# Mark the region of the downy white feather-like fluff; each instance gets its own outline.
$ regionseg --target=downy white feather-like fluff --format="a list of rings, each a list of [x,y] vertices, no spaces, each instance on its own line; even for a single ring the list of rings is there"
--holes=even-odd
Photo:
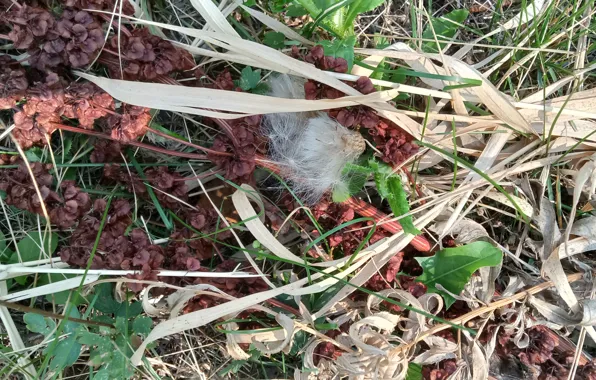
[[[283,176],[292,183],[295,192],[301,196],[305,202],[312,204],[319,200],[327,190],[341,186],[345,186],[345,179],[342,172],[346,164],[354,161],[365,149],[365,143],[363,137],[357,132],[349,130],[323,112],[305,112],[301,113],[287,113],[267,114],[264,118],[264,134],[270,138],[270,157],[280,166]],[[304,79],[285,75],[279,75],[269,80],[270,96],[285,98],[304,99]]]

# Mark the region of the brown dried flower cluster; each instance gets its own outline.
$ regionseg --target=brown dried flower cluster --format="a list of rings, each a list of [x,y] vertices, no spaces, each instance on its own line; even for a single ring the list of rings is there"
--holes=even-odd
[[[348,63],[344,58],[327,56],[324,55],[324,49],[320,44],[308,50],[310,51],[305,55],[301,54],[300,50],[296,46],[292,46],[291,56],[295,58],[303,60],[314,65],[321,70],[327,70],[342,73],[347,73],[348,69]]]
[[[127,237],[126,232],[131,223],[131,207],[128,201],[116,198],[110,205],[105,223],[99,239],[98,248],[91,262],[91,268],[98,269],[135,269],[142,270],[141,277],[145,278],[151,278],[153,270],[161,268],[164,258],[162,247],[151,244],[145,233],[139,229],[133,229]],[[75,267],[86,267],[91,257],[91,252],[98,234],[103,214],[108,203],[102,199],[97,199],[93,205],[93,212],[83,218],[70,238],[70,244],[62,248],[59,253],[62,260]],[[138,284],[129,284],[130,289],[137,292],[143,287]]]
[[[53,68],[63,65],[67,67],[78,68],[89,65],[97,56],[104,43],[104,35],[101,23],[88,12],[80,10],[65,9],[60,17],[56,17],[48,11],[40,8],[32,7],[25,4],[13,6],[3,19],[11,25],[11,30],[8,35],[16,49],[26,49],[30,55],[28,61],[32,67],[42,70]]]
[[[225,177],[233,181],[248,183],[252,182],[252,174],[256,168],[255,158],[262,140],[258,131],[261,121],[260,115],[231,120],[224,121],[229,127],[233,135],[233,139],[225,135],[220,135],[215,138],[211,149],[220,152],[230,153],[234,156],[225,156],[209,153],[208,158],[220,169],[225,170]]]
[[[109,59],[110,64],[108,65],[111,77],[120,79],[124,75],[122,79],[150,81],[154,80],[161,75],[168,75],[173,72],[189,70],[195,66],[194,61],[190,53],[185,50],[176,48],[172,43],[150,33],[148,29],[141,27],[133,30],[130,36],[123,34],[114,36],[110,38],[109,43],[110,49],[121,54],[122,60],[122,68],[119,61],[115,62],[111,59]]]
[[[155,193],[161,205],[169,209],[175,210],[181,206],[178,200],[187,201],[188,197],[188,189],[182,176],[175,172],[171,172],[164,166],[149,169],[144,172],[144,176],[151,185],[157,189]],[[129,172],[118,165],[105,165],[104,170],[104,178],[125,185],[129,191],[134,193],[141,197],[149,198],[146,186],[138,174]]]
[[[52,166],[34,162],[30,164],[34,177],[33,181],[24,162],[20,162],[18,169],[0,171],[0,189],[6,192],[5,202],[9,205],[41,215],[44,215],[42,204],[42,200],[52,223],[61,228],[72,227],[91,208],[91,201],[89,195],[76,187],[74,181],[65,181],[60,184],[60,191],[62,196],[53,190],[53,177],[49,172]],[[35,183],[38,186],[41,200],[35,188]]]
[[[0,58],[0,109],[9,109],[13,107],[24,97],[29,86],[25,71],[20,64],[7,55],[2,55]]]
[[[138,106],[123,104],[119,114],[111,114],[107,119],[108,126],[111,128],[111,137],[122,142],[127,142],[135,140],[143,136],[146,132],[151,119],[150,109]]]
[[[48,72],[43,82],[38,82],[33,85],[29,84],[23,98],[24,104],[21,111],[15,113],[14,120],[16,127],[13,133],[14,137],[25,150],[34,145],[43,145],[47,143],[47,138],[56,128],[55,123],[62,123],[62,117],[78,121],[79,126],[88,129],[92,129],[95,121],[100,118],[114,114],[114,101],[112,97],[91,83],[74,83],[66,88],[63,80],[52,72]]]
[[[135,10],[133,5],[127,0],[120,1],[118,0],[61,0],[62,4],[67,7],[82,10],[88,9],[119,13],[122,6],[122,14],[133,16]]]

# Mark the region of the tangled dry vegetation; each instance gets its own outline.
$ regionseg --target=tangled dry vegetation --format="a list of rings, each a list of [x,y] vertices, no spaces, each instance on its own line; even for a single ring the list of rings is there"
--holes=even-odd
[[[436,3],[281,0],[243,3],[203,0],[165,2],[100,0],[1,1],[0,112],[0,316],[4,333],[0,353],[2,378],[140,378],[451,379],[596,379],[593,254],[596,249],[596,139],[592,2],[536,0],[532,2]],[[270,88],[278,78],[290,78],[286,97]],[[289,121],[306,132],[299,133],[265,125]]]

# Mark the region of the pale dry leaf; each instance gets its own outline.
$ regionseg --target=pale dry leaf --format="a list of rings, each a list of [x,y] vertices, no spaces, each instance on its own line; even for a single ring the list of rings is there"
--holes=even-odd
[[[13,302],[21,301],[27,299],[48,295],[76,288],[82,284],[86,286],[100,279],[98,275],[86,275],[83,280],[83,276],[79,276],[63,280],[21,291],[0,296],[0,300],[4,301]]]
[[[8,340],[13,351],[18,351],[25,350],[26,348],[18,329],[15,324],[9,311],[5,306],[0,306],[0,319],[8,336]],[[28,379],[32,380],[36,378],[37,372],[31,361],[27,359],[27,357],[20,356],[17,360],[18,364],[25,370],[20,372]],[[0,296],[5,296],[8,292],[6,281],[0,281]]]
[[[284,24],[277,20],[261,12],[251,8],[245,6],[241,4],[240,5],[241,8],[248,13],[253,17],[273,30],[281,33],[285,35],[288,39],[298,41],[306,45],[312,46],[315,45],[313,42],[305,38]]]

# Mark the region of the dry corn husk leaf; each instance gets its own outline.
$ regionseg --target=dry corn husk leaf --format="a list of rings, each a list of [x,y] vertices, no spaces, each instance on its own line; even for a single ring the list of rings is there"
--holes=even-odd
[[[0,319],[2,322],[7,333],[10,344],[13,351],[20,351],[25,349],[26,347],[8,309],[4,306],[0,306]],[[26,358],[21,356],[17,361],[24,370],[22,372],[26,379],[36,379],[37,372],[31,361]],[[5,296],[8,291],[6,281],[0,281],[0,296]]]
[[[89,275],[85,276],[80,276],[55,282],[50,284],[44,285],[21,291],[0,296],[0,300],[5,301],[14,302],[55,293],[76,288],[80,286],[81,282],[85,285],[91,284],[99,279],[99,275]]]
[[[284,24],[277,20],[261,12],[245,6],[241,4],[239,6],[253,17],[261,22],[270,28],[276,31],[284,34],[288,39],[292,40],[296,40],[306,45],[314,46],[313,42],[305,38]]]

